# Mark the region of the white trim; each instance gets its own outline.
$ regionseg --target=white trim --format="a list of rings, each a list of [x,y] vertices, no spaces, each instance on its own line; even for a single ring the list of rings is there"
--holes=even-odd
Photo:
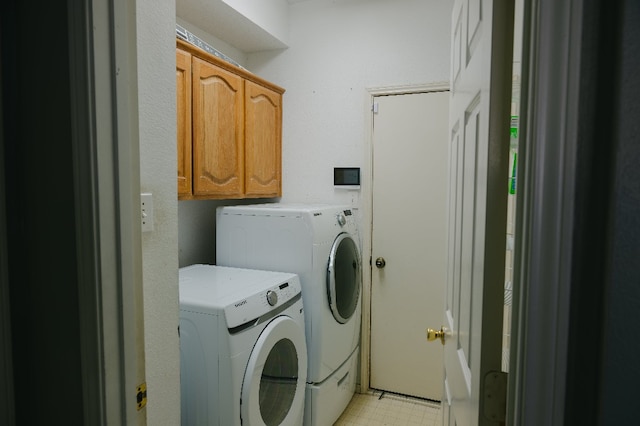
[[[458,359],[465,382],[468,394],[468,398],[472,396],[472,391],[471,387],[472,383],[472,375],[471,371],[468,366],[468,362],[464,353],[464,350],[461,348],[457,350]]]
[[[86,203],[92,202],[99,210],[95,226],[95,242],[98,264],[100,305],[92,307],[101,324],[102,375],[104,424],[146,424],[146,409],[137,410],[136,387],[144,382],[144,333],[143,326],[141,225],[139,208],[140,184],[138,127],[136,37],[135,2],[119,2],[112,0],[88,0],[92,32],[88,35],[91,42],[92,71],[92,88],[95,141],[92,199]],[[89,330],[82,330],[82,340],[87,339]],[[87,255],[79,253],[80,258]]]
[[[113,22],[110,32],[113,39],[114,51],[114,65],[112,77],[114,83],[117,131],[116,163],[118,167],[115,171],[117,184],[115,201],[117,209],[119,239],[117,248],[120,279],[119,297],[121,321],[120,337],[124,362],[123,366],[125,410],[128,424],[146,424],[147,416],[146,409],[137,409],[137,387],[145,382],[145,350],[142,248],[140,210],[140,151],[138,119],[139,114],[138,97],[138,72],[136,2],[122,2],[111,0],[112,4]]]
[[[447,331],[452,332],[453,332],[455,326],[453,317],[450,309],[447,309],[446,312],[446,317],[448,324],[449,330]]]
[[[516,244],[514,252],[513,320],[511,341],[509,391],[507,406],[507,424],[521,425],[564,424],[570,302],[572,239],[576,177],[577,139],[580,86],[580,52],[582,48],[582,0],[525,0],[525,27],[523,37],[523,54],[520,135],[525,141],[519,145],[517,191],[519,195],[516,212]]]
[[[432,92],[447,91],[451,88],[448,82],[432,82],[434,83],[429,83],[413,85],[389,86],[384,87],[367,88],[368,93],[371,97],[391,95],[408,94]]]
[[[450,388],[448,382],[448,378],[445,377],[444,383],[444,387],[446,399],[447,404],[449,407],[442,407],[441,405],[441,410],[447,409],[447,411],[451,405],[451,395]]]

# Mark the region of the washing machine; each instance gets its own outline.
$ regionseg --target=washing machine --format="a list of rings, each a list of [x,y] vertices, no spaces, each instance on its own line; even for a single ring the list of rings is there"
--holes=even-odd
[[[181,426],[199,425],[242,426],[268,425],[299,426],[303,422],[307,368],[307,354],[304,330],[304,312],[299,278],[296,274],[205,265],[193,265],[179,269],[180,326]]]
[[[305,313],[308,362],[307,387],[305,409],[305,425],[331,425],[347,406],[354,392],[358,374],[359,349],[361,318],[361,265],[356,212],[348,206],[324,205],[298,205],[273,203],[269,204],[218,207],[216,214],[216,263],[220,265],[291,272],[300,276]]]

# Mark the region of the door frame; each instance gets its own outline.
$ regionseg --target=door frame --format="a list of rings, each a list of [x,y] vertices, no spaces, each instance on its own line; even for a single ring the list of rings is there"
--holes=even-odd
[[[84,398],[75,404],[86,424],[104,425],[111,424],[146,425],[146,411],[138,407],[137,386],[144,382],[144,331],[142,321],[142,256],[140,228],[138,122],[135,2],[124,3],[111,0],[85,0],[62,4],[68,19],[61,29],[68,34],[69,44],[62,47],[62,60],[68,53],[70,88],[69,99],[55,100],[47,91],[43,91],[43,102],[59,107],[54,116],[70,120],[70,139],[57,141],[74,168],[72,185],[56,189],[72,200],[62,212],[75,214],[75,227],[69,232],[73,244],[55,244],[66,259],[74,259],[77,266],[76,274],[65,279],[64,288],[78,300],[68,302],[77,312],[78,332],[72,350],[78,350],[80,362],[77,371],[55,396],[43,392],[42,399],[52,404],[65,397],[64,388],[81,385]],[[9,271],[24,267],[19,264],[9,265],[9,254],[21,249],[11,245],[5,231],[10,225],[7,212],[17,207],[5,201],[4,190],[8,184],[3,171],[0,175],[1,198],[0,207],[0,288],[3,323],[0,329],[0,376],[4,379],[0,393],[0,424],[15,424],[16,401],[19,396],[13,386],[18,379],[11,360],[13,341],[9,322],[10,290]],[[26,282],[34,292],[43,286],[58,285],[61,277],[49,282]],[[45,233],[30,244],[51,248],[54,244]],[[0,122],[2,129],[0,162],[4,164],[8,141],[4,139],[4,123]],[[67,181],[60,178],[66,172],[50,174],[53,184]],[[35,60],[21,65],[31,67],[43,58],[31,55]],[[52,323],[64,330],[64,319],[54,319]],[[51,363],[44,371],[58,369],[57,365]],[[33,141],[36,147],[52,141]],[[37,306],[27,314],[38,316]],[[28,183],[24,187],[36,191],[35,185]],[[17,162],[23,161],[28,154],[20,154]],[[21,17],[16,25],[27,25]]]
[[[510,358],[512,362],[507,403],[507,424],[531,425],[546,424],[582,424],[596,420],[604,411],[624,418],[624,401],[605,401],[606,383],[619,381],[604,354],[609,348],[605,339],[611,335],[606,322],[617,310],[607,298],[613,287],[610,264],[616,239],[612,217],[618,210],[614,197],[614,173],[619,170],[615,160],[619,131],[632,131],[620,120],[627,111],[618,109],[625,89],[637,88],[637,77],[626,83],[621,80],[623,38],[618,33],[618,26],[625,23],[624,5],[578,0],[524,0],[520,135],[527,141],[519,146],[516,221],[512,334]],[[616,359],[616,363],[633,362],[630,354]],[[620,339],[629,339],[625,332],[620,332]],[[627,232],[638,232],[631,227]]]
[[[373,205],[373,172],[373,120],[374,116],[373,105],[377,96],[400,95],[434,92],[448,91],[450,86],[448,81],[414,85],[387,86],[367,88],[364,100],[365,122],[365,142],[362,175],[362,207],[361,222],[363,228],[361,233],[362,247],[361,251],[362,273],[362,310],[360,356],[360,373],[359,392],[369,392],[370,385],[371,303],[372,279],[371,261],[373,217],[371,213]]]

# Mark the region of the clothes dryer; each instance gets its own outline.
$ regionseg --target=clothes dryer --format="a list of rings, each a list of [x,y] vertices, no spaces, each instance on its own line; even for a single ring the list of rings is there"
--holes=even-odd
[[[299,426],[303,421],[307,356],[304,332],[304,315],[299,278],[296,274],[223,267],[210,265],[192,265],[179,270],[181,381],[181,422],[183,426],[200,425],[268,425]]]
[[[219,207],[217,211],[216,234],[216,256],[218,265],[292,272],[300,276],[305,313],[308,360],[307,391],[305,410],[305,424],[333,424],[347,405],[355,390],[359,352],[361,316],[361,264],[355,211],[348,206],[320,205],[262,204],[258,205]]]

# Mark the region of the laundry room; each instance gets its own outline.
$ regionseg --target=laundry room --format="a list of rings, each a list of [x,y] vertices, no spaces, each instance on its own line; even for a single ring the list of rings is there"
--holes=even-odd
[[[363,289],[370,289],[369,253],[371,244],[372,138],[372,96],[382,93],[404,93],[431,87],[445,88],[449,79],[451,3],[432,0],[307,0],[271,1],[264,9],[248,7],[237,1],[216,0],[211,7],[192,0],[176,0],[175,10],[168,6],[159,7],[152,1],[139,1],[137,6],[138,72],[148,78],[139,81],[141,192],[152,194],[154,214],[153,232],[143,233],[144,300],[146,379],[150,396],[147,415],[149,424],[179,424],[180,358],[177,335],[171,332],[178,323],[178,268],[194,264],[216,264],[218,259],[216,216],[219,207],[262,203],[346,206],[358,226],[358,244],[361,254]],[[173,123],[177,108],[169,103],[176,87],[174,72],[166,66],[174,63],[178,27],[233,61],[242,69],[283,90],[281,101],[281,191],[273,197],[250,196],[178,197],[175,190],[176,155]],[[335,169],[348,168],[359,172],[359,185],[338,185],[334,180]],[[394,190],[409,199],[419,194],[421,182],[407,181]],[[359,363],[356,369],[358,386],[362,367]],[[368,359],[368,347],[359,355]],[[157,90],[161,86],[171,87],[169,91]],[[402,206],[397,206],[397,214],[401,216]]]
[[[192,413],[204,413],[200,424],[307,424],[361,425],[580,424],[636,424],[638,415],[631,390],[636,383],[637,334],[638,266],[637,128],[640,9],[633,2],[424,0],[93,0],[66,2],[8,0],[1,5],[3,122],[0,222],[1,363],[0,424],[178,425]],[[427,144],[411,139],[421,135],[448,143],[447,162]],[[516,47],[523,47],[522,100],[516,76]],[[445,298],[436,293],[442,280],[409,267],[440,273],[446,265]],[[437,319],[424,320],[431,309],[414,304],[443,300]],[[214,156],[203,156],[198,139],[218,141]],[[438,349],[443,361],[426,361],[416,347]],[[435,398],[421,394],[427,383],[441,384]],[[433,217],[441,216],[443,192],[447,200],[447,227]],[[419,385],[420,390],[398,390],[395,383]],[[428,405],[437,411],[427,416],[420,411]],[[517,191],[517,222],[512,220]]]

